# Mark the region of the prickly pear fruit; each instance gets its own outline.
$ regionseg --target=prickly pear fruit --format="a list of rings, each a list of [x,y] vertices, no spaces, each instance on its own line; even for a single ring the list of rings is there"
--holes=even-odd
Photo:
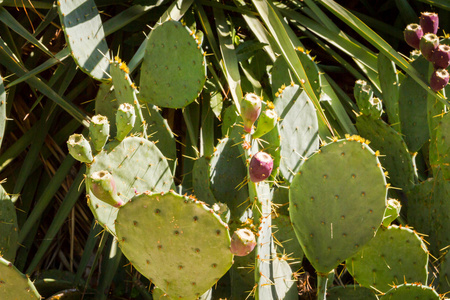
[[[387,227],[399,216],[401,208],[401,204],[398,200],[394,199],[388,199],[387,203],[388,203],[383,219],[383,223],[382,221],[383,226]]]
[[[115,181],[112,175],[106,170],[95,172],[90,175],[89,180],[90,189],[95,196],[99,199],[115,207],[119,207],[125,204],[124,203],[117,194]]]
[[[244,130],[249,133],[253,130],[252,129],[254,123],[258,118],[260,114],[261,110],[261,100],[257,95],[252,93],[247,93],[241,103],[241,117],[243,118],[244,126]]]
[[[433,52],[432,58],[432,62],[435,68],[436,69],[440,68],[442,69],[446,69],[450,64],[450,47],[449,45],[441,44],[443,45],[439,45],[437,49]]]
[[[93,147],[97,152],[102,150],[109,136],[110,128],[109,122],[107,118],[107,117],[100,115],[95,115],[94,117],[93,115],[89,128],[89,134]]]
[[[437,92],[444,88],[448,83],[449,81],[449,74],[447,70],[445,69],[436,69],[432,74],[430,80],[430,86],[433,90]]]
[[[424,58],[430,61],[432,60],[432,56],[434,51],[438,48],[439,44],[439,40],[438,36],[432,33],[428,33],[424,35],[420,41],[420,49]]]
[[[264,180],[268,178],[272,172],[273,168],[273,161],[272,157],[268,154],[264,152],[259,152],[252,156],[249,166],[249,173],[251,181],[256,183]]]
[[[264,111],[263,111],[260,116],[258,122],[255,132],[252,135],[253,138],[258,138],[262,136],[270,131],[275,127],[278,117],[276,113],[273,109],[268,109]]]
[[[245,256],[249,254],[254,248],[256,245],[256,240],[254,235],[253,232],[248,229],[237,229],[233,234],[231,241],[231,251],[234,255],[239,256]]]
[[[437,14],[436,13],[428,12],[422,12],[421,14],[419,23],[422,28],[424,34],[431,33],[436,34],[438,30],[439,24],[439,18]]]
[[[407,44],[412,47],[416,49],[420,49],[420,41],[424,34],[421,26],[415,23],[411,24],[409,24],[404,31],[404,38]]]
[[[126,136],[133,128],[136,120],[136,115],[134,107],[130,104],[126,103],[122,103],[119,107],[117,112],[116,115],[116,124],[117,130],[116,139],[120,141],[122,141]]]
[[[69,138],[67,142],[68,149],[70,154],[77,160],[81,162],[87,163],[91,163],[93,160],[92,150],[90,145],[88,141],[86,140],[82,134],[74,134],[69,137]]]
[[[363,80],[357,80],[355,83],[354,90],[354,94],[356,101],[357,104],[361,112],[365,115],[370,115],[371,113],[371,107],[375,104],[372,104],[373,100],[373,91],[371,85],[367,84],[367,82]]]

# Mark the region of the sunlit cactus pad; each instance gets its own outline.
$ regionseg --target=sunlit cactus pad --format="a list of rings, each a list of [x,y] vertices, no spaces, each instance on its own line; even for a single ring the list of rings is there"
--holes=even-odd
[[[15,256],[18,246],[18,227],[17,220],[16,209],[14,205],[9,196],[0,184],[0,255],[6,259],[14,261]]]
[[[231,241],[227,225],[221,221],[219,217],[202,203],[194,199],[169,192],[158,194],[141,194],[136,196],[129,202],[119,209],[116,225],[117,238],[124,254],[138,271],[158,286],[173,299],[194,299],[203,294],[221,278],[231,266],[233,257],[230,251]]]
[[[105,149],[95,157],[94,161],[88,168],[87,175],[88,177],[93,173],[98,171],[107,170],[113,175],[119,196],[126,202],[138,192],[150,191],[159,192],[168,192],[172,185],[172,175],[167,161],[158,149],[155,144],[142,138],[134,137],[129,137],[120,142],[112,142],[106,145]],[[117,209],[94,196],[90,190],[89,181],[86,181],[86,188],[89,195],[89,199],[88,203],[96,219],[105,227],[112,232],[114,232],[114,221],[117,215]]]
[[[339,265],[342,261],[356,253],[360,248],[372,238],[382,221],[386,206],[387,186],[385,177],[377,156],[360,137],[355,136],[325,145],[316,153],[306,160],[294,178],[290,188],[290,203],[289,210],[291,219],[297,238],[302,246],[305,254],[318,273],[328,273]]]
[[[71,54],[81,70],[98,80],[106,80],[107,76],[105,72],[109,70],[109,49],[105,39],[105,36],[101,19],[94,0],[58,0],[58,5],[62,27],[66,36],[66,41],[71,50]]]
[[[200,46],[201,42],[180,23],[175,21],[168,21],[153,29],[149,36],[141,70],[140,91],[140,100],[162,107],[177,108],[183,108],[195,100],[201,91],[206,80],[206,64],[203,52]]]
[[[407,282],[416,282],[427,283],[428,252],[425,244],[415,232],[408,228],[393,226],[386,228],[382,227],[378,231],[375,237],[370,241],[356,254],[346,261],[347,268],[358,283],[366,287],[373,287],[378,291],[385,292],[389,291],[393,285],[398,285]]]
[[[432,300],[437,300],[442,299],[436,291],[431,287],[423,285],[416,283],[410,284],[404,284],[394,287],[389,291],[378,299],[383,300],[401,300],[409,299]]]
[[[23,274],[10,262],[1,257],[0,258],[0,294],[2,299],[16,299],[20,300],[33,299],[41,299],[39,294],[35,287],[29,278]]]

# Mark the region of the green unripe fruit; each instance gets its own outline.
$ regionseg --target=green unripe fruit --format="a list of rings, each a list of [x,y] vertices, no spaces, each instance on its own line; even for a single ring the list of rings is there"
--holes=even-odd
[[[92,173],[89,179],[89,188],[96,197],[101,200],[112,206],[116,207],[120,207],[125,204],[117,194],[115,181],[112,175],[106,170],[96,172]]]
[[[260,114],[261,110],[261,100],[256,94],[251,93],[247,94],[246,94],[244,98],[241,102],[241,116],[243,120],[244,126],[244,130],[249,133],[253,130],[252,129],[254,123],[258,118]]]
[[[255,131],[252,136],[254,138],[258,138],[271,131],[275,126],[277,122],[278,117],[276,113],[273,109],[270,109],[263,111],[259,118],[256,130]]]
[[[367,110],[369,101],[371,101],[373,97],[373,92],[372,88],[366,81],[362,80],[358,80],[355,82],[354,91],[354,96],[356,100],[356,102],[362,114],[368,115],[369,113],[368,108]]]
[[[88,141],[86,140],[82,134],[74,134],[69,137],[69,138],[67,142],[68,149],[70,154],[77,160],[81,162],[87,163],[91,163],[93,160],[92,150],[90,145]]]
[[[124,103],[120,105],[116,114],[116,124],[117,130],[116,139],[120,141],[122,141],[133,128],[136,120],[136,116],[134,107],[130,104],[126,103]]]
[[[108,139],[110,131],[110,126],[107,117],[100,115],[96,115],[92,117],[92,119],[89,128],[89,134],[91,142],[95,151],[101,151],[106,143]]]

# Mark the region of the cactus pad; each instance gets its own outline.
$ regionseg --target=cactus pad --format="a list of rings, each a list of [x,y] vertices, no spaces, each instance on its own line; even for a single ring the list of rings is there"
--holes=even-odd
[[[133,197],[131,201],[119,209],[116,225],[116,230],[120,246],[124,254],[136,269],[159,287],[173,299],[194,299],[203,294],[221,278],[231,266],[233,256],[230,251],[231,242],[227,225],[215,214],[202,203],[193,199],[170,192],[169,193],[151,194],[146,193]]]
[[[410,299],[433,300],[440,300],[441,298],[433,288],[425,285],[415,283],[413,284],[403,284],[399,286],[394,287],[381,297],[378,299],[383,300],[401,300]]]
[[[306,158],[317,150],[319,146],[318,123],[316,111],[312,102],[299,86],[295,85],[286,87],[274,102],[276,112],[281,120],[279,125],[279,129],[281,144],[280,150],[281,154],[280,166],[279,166],[281,174],[285,179],[291,182],[295,174],[299,169],[303,162],[303,158]]]
[[[357,285],[351,285],[347,286],[338,286],[330,288],[327,292],[327,300],[362,300],[360,299],[369,300],[376,300],[378,299],[374,292],[369,288],[362,287]]]
[[[115,181],[118,194],[126,203],[136,192],[143,192],[148,190],[154,192],[166,192],[171,188],[173,179],[167,161],[155,145],[155,144],[142,138],[134,137],[129,137],[120,142],[113,142],[106,145],[105,150],[98,154],[95,158],[92,164],[88,166],[87,175],[89,177],[95,172],[104,170],[108,171],[112,174]],[[112,232],[114,232],[114,221],[117,215],[117,209],[96,198],[90,190],[89,181],[86,181],[86,188],[89,195],[89,199],[88,203],[96,219],[105,227]]]
[[[449,250],[444,256],[440,265],[439,270],[439,290],[441,294],[445,294],[449,292],[450,292],[450,252]]]
[[[438,156],[438,162],[441,167],[442,172],[443,176],[446,180],[450,180],[450,115],[448,112],[440,121],[437,128],[436,134],[437,146],[436,145]]]
[[[33,284],[27,276],[23,274],[10,262],[1,257],[0,258],[0,293],[3,299],[19,299],[23,300],[30,299],[41,299],[40,295]]]
[[[8,260],[14,261],[15,256],[18,245],[18,230],[17,217],[15,207],[10,198],[6,192],[0,184],[0,252],[1,256]]]
[[[193,37],[189,30],[180,23],[175,21],[168,21],[152,30],[149,36],[141,70],[140,91],[140,100],[162,107],[177,108],[183,108],[195,100],[201,91],[206,80],[206,64],[203,52],[200,46],[201,42],[197,39]]]
[[[428,253],[425,244],[415,232],[408,228],[400,228],[396,226],[391,226],[387,228],[382,227],[378,231],[375,237],[369,242],[356,254],[346,261],[347,268],[357,282],[363,286],[375,288],[377,291],[386,292],[390,290],[392,286],[407,282],[420,282],[425,284],[427,281]]]
[[[71,54],[81,70],[98,80],[107,80],[106,72],[109,70],[109,49],[106,42],[102,22],[96,5],[94,0],[58,0],[58,4],[61,22],[66,38],[67,43],[71,50]]]
[[[305,254],[318,273],[328,273],[336,267],[344,260],[353,255],[366,243],[371,240],[382,221],[386,206],[387,186],[383,170],[376,155],[363,141],[360,137],[351,137],[323,146],[318,152],[307,159],[295,176],[290,188],[290,204],[289,209],[292,225]]]
[[[380,151],[381,155],[379,159],[386,171],[388,171],[390,183],[395,187],[401,188],[405,192],[411,189],[414,185],[414,170],[411,156],[401,135],[398,133],[382,120],[378,119],[374,120],[366,116],[362,115],[357,118],[356,126],[361,136],[369,140],[371,148]]]
[[[6,94],[3,82],[3,79],[0,75],[0,147],[4,138],[4,134],[5,130],[7,117],[6,114]]]

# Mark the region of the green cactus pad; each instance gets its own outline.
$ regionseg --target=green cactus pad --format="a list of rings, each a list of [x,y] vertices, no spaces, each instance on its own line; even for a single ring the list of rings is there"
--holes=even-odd
[[[233,256],[230,251],[231,241],[227,225],[215,214],[200,201],[170,192],[157,194],[143,194],[136,196],[119,210],[116,223],[116,231],[120,246],[124,254],[138,271],[167,293],[173,299],[194,299],[203,294],[217,282],[227,271],[231,267]]]
[[[58,5],[61,22],[66,38],[66,41],[71,50],[71,54],[81,70],[97,80],[106,80],[109,67],[109,49],[105,39],[105,35],[101,19],[94,0],[58,0]]]
[[[107,141],[109,137],[110,128],[109,121],[105,116],[100,115],[96,115],[92,117],[91,122],[89,128],[89,136],[92,147],[97,152],[102,150]]]
[[[114,90],[118,104],[127,103],[133,106],[135,110],[136,114],[136,121],[133,130],[132,129],[133,134],[138,133],[142,133],[145,129],[144,117],[143,116],[140,105],[137,98],[137,89],[130,77],[129,70],[125,63],[121,61],[117,56],[111,63],[110,68],[110,73],[114,86]]]
[[[438,162],[440,166],[443,176],[446,180],[450,180],[450,115],[448,112],[440,121],[436,130],[437,150],[438,158]]]
[[[289,198],[290,202],[289,210],[292,223],[297,237],[307,258],[318,272],[327,274],[343,261],[356,253],[366,243],[372,239],[382,221],[386,205],[387,185],[383,170],[375,153],[364,143],[360,137],[351,137],[323,146],[318,152],[307,159],[295,176],[290,188]]]
[[[399,112],[401,124],[401,132],[410,152],[417,152],[429,138],[427,114],[427,91],[417,84],[416,80],[410,77],[406,77],[402,82],[400,86],[399,97]],[[429,62],[421,56],[411,63],[412,66],[417,69],[420,74],[428,75]],[[428,83],[428,77],[423,79]]]
[[[401,203],[398,200],[394,199],[388,199],[388,205],[385,212],[382,225],[386,227],[388,227],[393,221],[397,219],[400,214],[401,207]]]
[[[210,162],[210,179],[211,189],[217,201],[227,204],[231,211],[231,218],[235,223],[230,225],[232,230],[241,226],[235,222],[245,222],[248,217],[246,210],[249,205],[248,199],[249,195],[246,187],[247,169],[241,156],[240,144],[230,138],[225,138],[219,142],[213,155]]]
[[[298,171],[304,160],[303,159],[315,152],[319,146],[318,123],[316,111],[312,102],[303,90],[299,86],[295,85],[286,87],[278,97],[274,100],[275,110],[281,120],[279,123],[279,129],[281,144],[280,151],[281,155],[280,166],[280,172],[283,177],[290,182],[292,182],[294,175]]]
[[[387,228],[382,227],[377,232],[376,236],[370,241],[357,253],[346,261],[346,265],[348,270],[359,284],[366,287],[373,287],[378,291],[385,292],[389,291],[392,286],[401,284],[405,282],[420,282],[425,284],[427,281],[428,253],[425,244],[415,232],[408,228],[402,228],[395,226],[391,226]]]
[[[441,171],[439,169],[434,178],[417,185],[407,194],[408,200],[407,214],[408,218],[408,223],[412,226],[419,232],[427,235],[426,239],[429,244],[428,248],[432,255],[436,257],[440,257],[440,250],[450,245],[450,236],[447,229],[450,228],[450,217],[448,213],[450,210],[450,186],[450,182],[444,179]]]
[[[448,251],[444,256],[441,262],[439,269],[439,290],[441,294],[445,294],[449,292],[450,292],[450,251]]]
[[[120,142],[113,142],[106,145],[104,150],[96,156],[94,161],[88,168],[86,177],[90,177],[94,172],[106,170],[112,174],[116,184],[116,188],[119,196],[126,202],[137,192],[143,192],[148,190],[154,192],[166,192],[171,188],[173,179],[167,161],[155,145],[155,144],[142,138],[134,137],[129,137]],[[88,180],[86,183],[86,189],[89,195],[89,199],[88,203],[96,219],[105,227],[110,231],[114,233],[114,224],[117,214],[117,209],[95,197],[90,189]]]
[[[141,70],[140,91],[139,98],[144,102],[148,102],[157,106],[173,108],[183,108],[195,100],[201,91],[206,80],[206,63],[200,43],[187,28],[180,23],[175,21],[168,21],[152,30],[149,36]]]
[[[210,187],[209,174],[209,160],[205,157],[200,157],[194,162],[194,166],[192,171],[193,173],[193,181],[194,195],[199,199],[201,199],[208,204],[212,206],[213,204],[217,202],[212,192]]]
[[[1,257],[0,258],[0,293],[3,299],[18,299],[22,300],[31,299],[42,299],[35,287],[31,281],[27,276],[23,274],[10,262]]]
[[[375,150],[379,150],[381,155],[379,158],[382,165],[388,172],[388,181],[395,187],[400,188],[406,192],[414,186],[415,178],[412,159],[405,142],[400,134],[393,129],[381,119],[374,120],[367,116],[362,115],[357,118],[356,126],[360,135],[370,141],[370,147]]]
[[[0,255],[7,260],[14,261],[16,251],[18,247],[18,230],[17,217],[14,204],[12,202],[9,196],[0,184]]]
[[[327,300],[376,300],[378,299],[372,289],[355,285],[350,285],[348,286],[339,286],[333,287],[327,290]]]
[[[438,293],[431,287],[425,285],[417,284],[416,283],[412,284],[406,283],[408,284],[403,284],[399,286],[394,287],[381,297],[378,299],[383,300],[401,300],[410,299],[431,300],[439,300],[441,299]]]

